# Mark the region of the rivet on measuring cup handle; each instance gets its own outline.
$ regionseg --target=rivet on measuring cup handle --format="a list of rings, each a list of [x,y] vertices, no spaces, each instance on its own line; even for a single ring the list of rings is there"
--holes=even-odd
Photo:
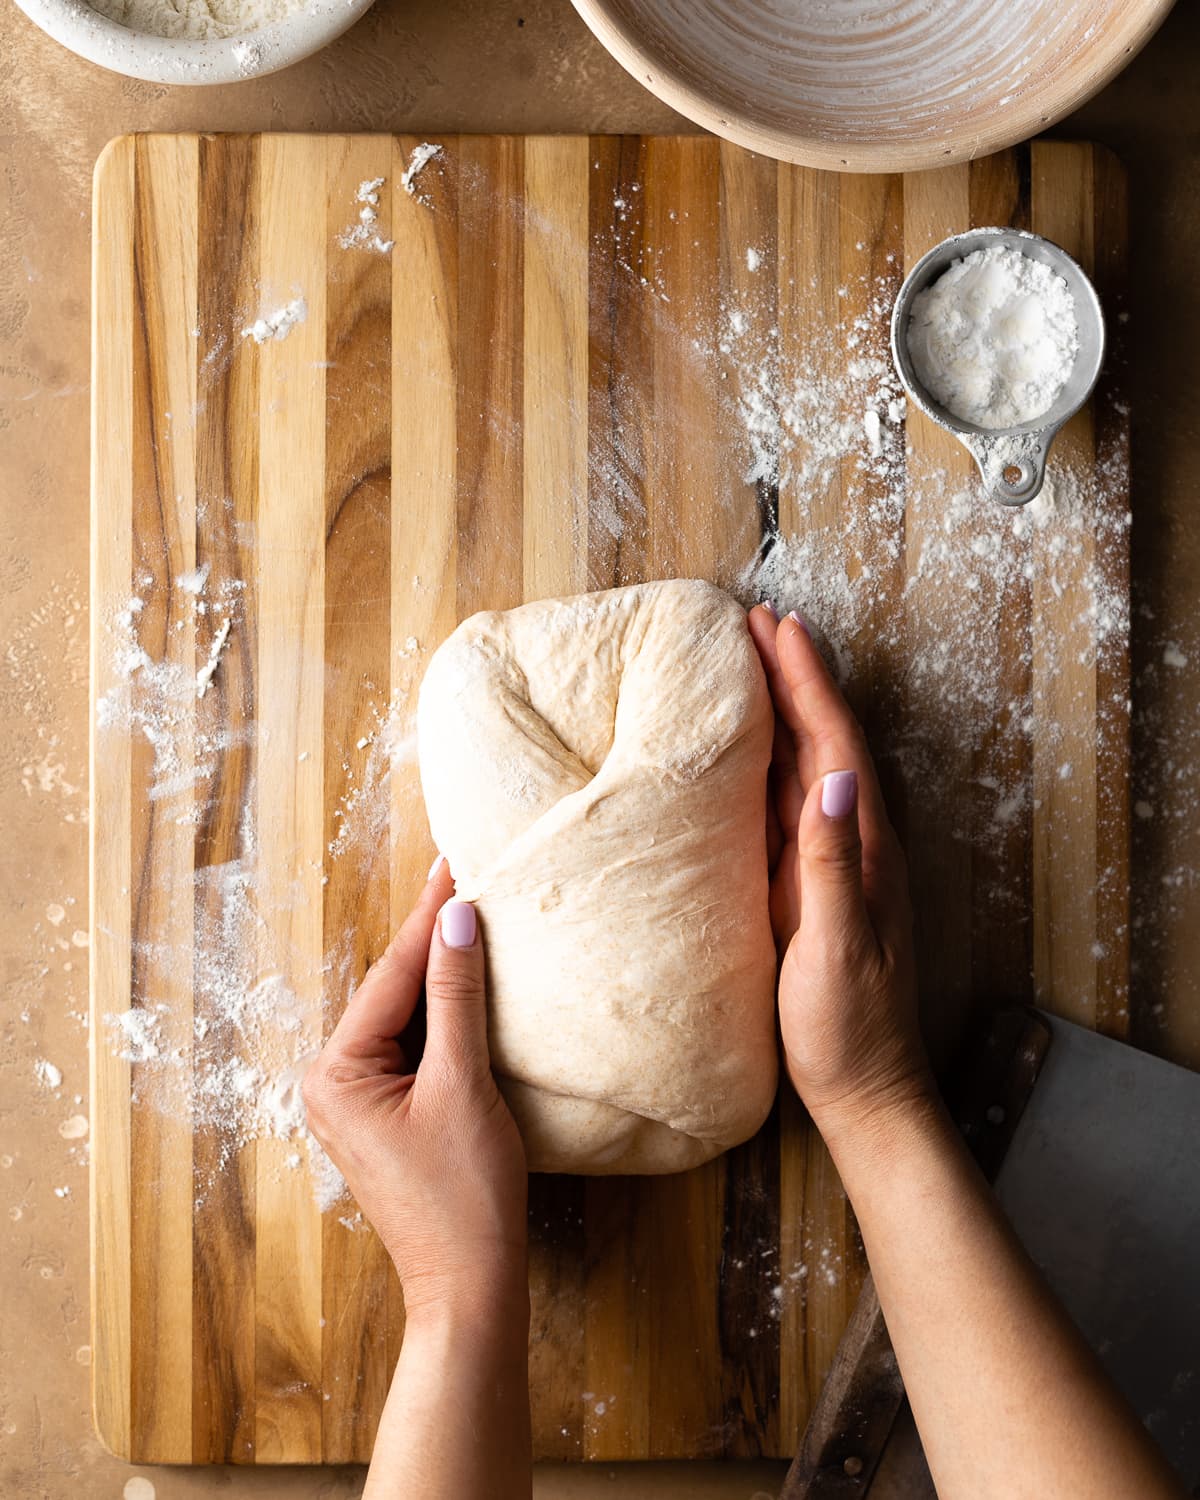
[[[891,324],[891,343],[894,366],[911,401],[934,422],[955,435],[976,460],[986,494],[998,503],[1013,507],[1031,502],[1043,488],[1049,449],[1060,428],[1087,402],[1099,376],[1105,349],[1105,324],[1099,300],[1092,283],[1075,260],[1060,247],[1036,234],[1012,228],[983,228],[951,236],[922,256],[906,275],[894,305]],[[935,400],[917,377],[907,342],[913,300],[956,261],[993,246],[1007,248],[1047,265],[1066,282],[1074,303],[1078,348],[1070,376],[1052,406],[1035,421],[1018,427],[990,429],[960,419]]]
[[[984,434],[976,433],[959,434],[961,441],[975,459],[986,494],[997,503],[1007,506],[1022,506],[1036,498],[1044,486],[1049,449],[1058,425],[1033,432]]]

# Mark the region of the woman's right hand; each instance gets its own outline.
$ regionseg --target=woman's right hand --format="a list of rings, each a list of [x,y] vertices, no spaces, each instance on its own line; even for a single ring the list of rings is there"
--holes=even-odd
[[[879,1108],[935,1091],[918,1024],[911,918],[904,855],[886,814],[876,774],[862,731],[829,673],[806,628],[795,615],[776,623],[772,609],[760,605],[749,614],[750,629],[764,666],[778,718],[769,792],[778,829],[773,856],[771,915],[782,962],[779,995],[781,1029],[789,1076],[820,1130],[854,1124]]]
[[[497,1288],[517,1288],[523,1303],[526,1278],[526,1164],[518,1129],[499,1091],[489,1063],[483,946],[472,905],[451,900],[453,885],[446,863],[439,859],[414,910],[349,1001],[337,1027],[303,1080],[309,1126],[338,1168],[393,1259],[402,1282],[408,1319],[427,1309],[435,1315],[497,1300]],[[426,1032],[423,1051],[413,1051],[411,1025],[424,993]]]

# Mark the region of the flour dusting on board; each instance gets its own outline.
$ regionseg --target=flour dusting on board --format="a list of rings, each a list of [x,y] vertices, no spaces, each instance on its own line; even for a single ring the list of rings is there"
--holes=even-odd
[[[808,288],[783,317],[777,249],[765,240],[731,247],[719,297],[685,311],[661,250],[643,233],[639,183],[616,195],[601,249],[671,367],[716,394],[711,418],[736,454],[736,481],[706,498],[728,533],[745,536],[742,572],[726,579],[748,604],[766,596],[803,612],[849,691],[886,661],[894,672],[868,708],[882,760],[914,806],[936,797],[949,764],[960,792],[948,810],[954,838],[987,856],[1018,826],[1036,798],[1031,746],[1052,759],[1055,781],[1069,790],[1079,772],[1067,699],[1072,670],[1123,639],[1129,621],[1121,588],[1106,581],[1103,550],[1123,547],[1128,515],[1110,502],[1125,482],[1119,457],[1094,472],[1052,460],[1046,490],[1030,508],[1013,512],[987,504],[969,461],[951,474],[921,460],[908,443],[906,403],[888,353],[888,322],[902,267],[890,256],[835,288],[840,312],[801,316]],[[253,825],[254,785],[246,780],[237,846],[180,892],[179,922],[196,912],[195,1012],[182,1013],[169,944],[135,952],[133,1005],[107,1019],[108,1042],[134,1063],[135,1088],[192,1117],[231,1149],[257,1138],[289,1142],[284,1171],[309,1161],[323,1207],[341,1188],[305,1132],[298,1085],[328,1016],[337,1014],[358,974],[354,933],[327,936],[321,960],[299,958],[284,939],[295,911],[262,881]],[[174,580],[173,627],[205,649],[175,649],[163,632],[163,601],[140,583],[109,624],[117,684],[99,704],[100,729],[117,728],[141,742],[154,816],[202,830],[233,758],[252,753],[261,727],[213,711],[250,669],[254,632],[240,585],[199,568]],[[407,706],[431,642],[393,642],[389,683],[358,682],[353,721],[338,724],[339,744],[299,748],[298,763],[323,753],[327,811],[320,852],[327,881],[340,861],[366,889],[398,835],[393,802],[398,771],[411,786],[414,739]],[[688,441],[644,419],[646,392],[636,367],[615,359],[599,422],[563,404],[563,421],[588,420],[592,431],[579,493],[564,496],[564,523],[585,530],[588,551],[637,570],[650,550],[650,486],[687,483]],[[1060,640],[1032,642],[1017,622],[999,646],[1010,602],[1032,583],[1079,606]],[[836,1247],[809,1245],[794,1266],[761,1265],[778,1308],[843,1270]],[[384,177],[361,182],[342,246],[386,254],[393,247],[379,229]],[[398,185],[409,193],[443,150],[426,142],[413,153]],[[518,445],[523,434],[511,412],[483,412],[497,442]],[[267,308],[242,336],[260,342],[288,335]],[[1182,673],[1198,648],[1172,642],[1159,670]],[[984,898],[1008,909],[1021,895],[979,879]],[[1147,826],[1161,815],[1159,796],[1143,798],[1138,816]],[[667,213],[685,244],[687,213]],[[1126,702],[1098,705],[1118,722]],[[201,519],[215,496],[196,497]]]
[[[135,942],[132,957],[133,1005],[103,1017],[111,1049],[133,1065],[132,1102],[186,1118],[212,1142],[213,1172],[223,1172],[251,1141],[274,1139],[297,1148],[286,1160],[288,1171],[307,1161],[316,1199],[321,1209],[332,1207],[344,1194],[342,1179],[308,1130],[300,1091],[303,1077],[320,1044],[321,1001],[303,1001],[283,976],[295,967],[294,957],[275,935],[271,913],[260,910],[251,808],[255,797],[249,789],[235,859],[196,869],[191,881],[169,892],[166,922],[193,939],[183,947],[191,974],[181,974],[179,957],[169,942]],[[306,990],[320,996],[322,975],[303,975]],[[201,1179],[195,1184],[199,1201],[214,1184]]]
[[[395,243],[390,239],[385,240],[378,231],[380,195],[387,179],[382,176],[362,181],[356,191],[357,221],[340,233],[337,242],[342,249],[365,249],[381,254],[389,254]]]
[[[176,879],[160,894],[153,939],[133,941],[130,1006],[103,1017],[107,1045],[133,1066],[133,1102],[184,1118],[212,1145],[206,1156],[212,1173],[226,1170],[242,1146],[268,1139],[288,1144],[281,1171],[306,1167],[320,1209],[332,1208],[345,1194],[340,1175],[307,1129],[301,1093],[303,1076],[319,1048],[329,1011],[337,1015],[356,982],[359,957],[352,932],[336,935],[318,959],[299,953],[290,939],[290,914],[308,902],[303,885],[280,897],[279,873],[268,871],[256,841],[257,785],[252,775],[243,780],[236,831],[229,859],[206,864],[187,849],[190,879]],[[260,729],[243,718],[249,700],[238,699],[224,712],[205,701],[245,626],[245,581],[215,577],[208,561],[174,577],[168,591],[148,570],[138,580],[139,591],[108,621],[113,684],[97,704],[98,745],[102,753],[112,732],[147,747],[145,789],[155,825],[197,831],[169,839],[202,838],[223,807],[220,801],[231,755],[252,756]],[[365,704],[340,758],[340,782],[325,862],[352,861],[357,887],[364,888],[377,861],[388,858],[391,781],[394,770],[415,760],[415,738],[406,706],[421,666],[419,642],[410,636],[393,652],[393,701],[377,703],[366,683]],[[43,1061],[38,1074],[48,1088],[62,1083],[58,1069]],[[197,1200],[213,1186],[198,1167]],[[244,664],[223,691],[240,693]],[[206,652],[195,643],[206,627],[210,633]],[[297,763],[309,762],[311,750],[302,749]],[[50,921],[65,919],[56,907]]]
[[[262,344],[270,340],[281,340],[286,338],[293,327],[305,321],[307,316],[307,303],[301,295],[276,308],[263,311],[250,325],[242,328],[241,337],[250,338],[257,344]]]
[[[427,205],[431,200],[422,193],[417,183],[417,178],[433,160],[443,154],[443,147],[439,144],[428,142],[422,142],[413,149],[409,161],[400,178],[400,185],[408,195]]]

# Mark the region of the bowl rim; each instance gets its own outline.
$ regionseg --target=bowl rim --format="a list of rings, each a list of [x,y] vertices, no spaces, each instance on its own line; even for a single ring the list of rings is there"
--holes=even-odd
[[[315,53],[348,29],[371,7],[375,0],[309,0],[302,10],[240,35],[215,39],[168,38],[131,29],[93,10],[87,0],[15,0],[25,15],[51,38],[87,61],[113,72],[154,83],[195,87],[248,81],[278,71]]]
[[[682,75],[671,59],[644,42],[637,28],[620,15],[620,0],[572,0],[574,7],[596,37],[626,70],[661,100],[698,125],[744,148],[797,165],[847,172],[906,172],[962,163],[1015,144],[1055,124],[1104,87],[1147,43],[1175,5],[1175,0],[1128,0],[1114,8],[1112,23],[1084,55],[1091,61],[1049,90],[1037,91],[1020,107],[994,111],[990,126],[955,129],[936,139],[842,144],[825,137],[768,127],[743,110],[719,108]]]

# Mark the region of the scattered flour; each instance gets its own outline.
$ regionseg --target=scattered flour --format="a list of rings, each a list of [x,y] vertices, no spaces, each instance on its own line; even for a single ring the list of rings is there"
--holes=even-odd
[[[231,619],[227,616],[222,622],[212,642],[208,659],[196,674],[196,697],[202,700],[217,669],[222,652],[229,637],[231,626]]]
[[[429,203],[428,198],[422,195],[416,185],[416,179],[433,159],[443,154],[443,147],[439,144],[424,142],[414,148],[407,165],[400,177],[400,184],[406,193],[424,203]]]
[[[394,248],[394,240],[384,240],[378,231],[380,193],[387,180],[383,177],[363,180],[356,191],[355,201],[359,206],[357,212],[357,221],[338,236],[337,244],[343,249],[365,249],[381,254],[388,254]]]
[[[320,1034],[321,1001],[305,1003],[283,978],[283,969],[300,968],[290,948],[276,938],[271,912],[260,910],[255,851],[248,817],[243,820],[237,857],[224,864],[196,869],[191,883],[170,893],[170,902],[182,908],[177,917],[194,921],[194,954],[189,953],[190,989],[185,1016],[175,998],[188,987],[169,944],[147,941],[134,944],[134,1002],[128,1009],[103,1017],[112,1052],[133,1065],[133,1099],[171,1114],[185,1116],[214,1143],[215,1172],[223,1171],[240,1149],[256,1139],[284,1140],[307,1157],[314,1194],[323,1211],[344,1195],[343,1181],[307,1128],[300,1089],[304,1074],[317,1050],[312,1037]],[[307,990],[320,993],[325,967],[305,977]],[[211,1184],[197,1183],[199,1198]]]
[[[1046,265],[1012,249],[995,244],[956,261],[931,285],[914,297],[906,340],[918,378],[938,402],[958,418],[988,429],[1013,427],[1040,417],[1051,408],[1070,376],[1079,346],[1073,298],[1065,280]]]
[[[204,40],[239,37],[294,14],[305,8],[309,0],[87,0],[92,9],[132,30],[173,39]]]
[[[1174,669],[1182,669],[1188,665],[1188,657],[1183,653],[1175,642],[1169,640],[1163,648],[1162,659],[1164,664]]]
[[[134,1098],[172,1115],[190,1117],[194,1128],[213,1142],[213,1170],[222,1171],[251,1140],[273,1139],[287,1143],[286,1170],[305,1166],[322,1211],[344,1197],[343,1179],[307,1130],[300,1087],[324,1028],[326,1008],[341,1005],[355,983],[358,958],[352,932],[335,941],[315,965],[295,952],[289,936],[292,898],[272,879],[270,900],[265,899],[254,832],[256,790],[252,776],[244,786],[235,855],[223,864],[198,865],[191,880],[165,890],[153,940],[134,943],[131,1005],[103,1017],[109,1048],[132,1066]],[[180,662],[148,652],[141,637],[149,631],[171,646],[174,634],[161,619],[154,578],[147,573],[137,594],[113,618],[110,634],[117,684],[98,704],[98,731],[146,738],[153,750],[146,792],[176,824],[201,824],[209,815],[228,753],[251,743],[256,729],[205,731],[197,703],[243,609],[244,587],[239,579],[215,582],[206,564],[175,578],[170,607],[182,622],[218,619],[201,681]],[[421,668],[420,644],[411,636],[396,651],[392,679],[398,697],[389,705],[367,707],[365,731],[348,743],[327,857],[361,860],[364,870],[387,855],[393,769],[415,759],[415,739],[406,709]],[[181,930],[194,936],[181,960],[160,932]],[[46,1064],[44,1082],[61,1082]]]
[[[307,303],[302,295],[279,307],[263,313],[251,324],[242,329],[242,338],[251,337],[255,343],[260,345],[269,340],[285,340],[292,328],[307,320]]]
[[[195,722],[195,703],[205,695],[242,613],[245,585],[243,579],[223,579],[212,587],[208,562],[175,579],[182,607],[176,614],[176,628],[188,623],[194,631],[203,620],[212,623],[214,633],[207,657],[198,669],[180,659],[181,654],[173,650],[164,656],[152,656],[141,644],[147,600],[135,594],[114,616],[109,627],[115,683],[97,703],[97,725],[100,730],[117,729],[147,742],[152,750],[152,770],[146,790],[151,801],[183,802],[175,815],[177,821],[198,821],[204,812],[204,789],[217,784],[224,754],[246,743],[247,731],[220,725],[210,730]],[[149,592],[154,580],[147,573],[142,586]]]
[[[1036,733],[1067,764],[1057,706],[1040,697],[1084,655],[1124,642],[1126,603],[1095,561],[1100,546],[1123,543],[1129,517],[1103,501],[1121,474],[1082,477],[1053,463],[1043,495],[1022,511],[982,505],[979,482],[923,467],[906,450],[906,407],[886,346],[899,266],[847,287],[861,313],[840,326],[838,360],[777,323],[773,252],[748,248],[743,293],[726,295],[714,320],[682,327],[652,246],[633,228],[636,187],[615,204],[614,265],[640,293],[657,336],[678,338],[699,376],[721,375],[720,420],[736,445],[746,488],[713,499],[721,507],[758,506],[765,541],[736,586],[747,603],[764,596],[801,609],[846,681],[885,680],[870,726],[883,759],[915,807],[937,796],[951,759],[956,777],[984,743],[1017,748],[1011,772],[981,761],[954,812],[954,835],[986,854],[1000,845],[1034,801],[1028,749]],[[307,1160],[321,1204],[336,1202],[341,1184],[305,1133],[298,1086],[312,1053],[312,993],[333,1011],[353,984],[354,956],[345,944],[325,952],[320,976],[306,973],[275,933],[289,924],[260,900],[250,831],[233,861],[204,871],[177,898],[202,916],[196,934],[195,1020],[175,1015],[169,997],[180,992],[169,952],[147,949],[135,956],[138,982],[131,1009],[108,1019],[109,1043],[132,1061],[136,1084],[231,1144],[268,1137],[289,1142],[285,1171]],[[227,754],[244,742],[202,732],[194,662],[180,668],[145,651],[138,636],[153,598],[143,589],[112,624],[119,687],[100,706],[100,721],[145,737],[153,749],[149,796],[185,818],[201,808]],[[346,736],[325,860],[378,861],[393,838],[394,775],[415,756],[408,691],[392,663],[392,688]],[[585,496],[571,497],[571,525],[586,525],[589,548],[640,555],[648,519],[644,492],[661,460],[647,445],[666,440],[641,422],[644,389],[618,369],[606,394],[611,413],[604,439],[589,446]],[[1077,609],[1070,642],[1041,642],[1037,682],[1006,682],[1000,666],[997,625],[1011,596],[1034,581]],[[786,1269],[769,1265],[781,1310],[810,1283],[834,1284],[843,1271],[839,1250],[823,1244]],[[237,631],[242,601],[206,576],[179,586],[196,614],[207,611],[214,643],[225,620]],[[340,243],[386,253],[377,227],[382,177],[359,184],[359,220]],[[981,874],[980,890],[1008,909],[1022,892],[988,888]],[[420,647],[411,639],[398,655],[420,674]],[[403,186],[437,153],[413,155]],[[1035,643],[1022,639],[1019,665],[1031,668]],[[224,633],[222,647],[253,633]]]
[[[35,1072],[39,1082],[44,1086],[52,1090],[56,1090],[61,1086],[63,1079],[62,1071],[53,1063],[44,1059],[36,1059],[34,1066]]]

